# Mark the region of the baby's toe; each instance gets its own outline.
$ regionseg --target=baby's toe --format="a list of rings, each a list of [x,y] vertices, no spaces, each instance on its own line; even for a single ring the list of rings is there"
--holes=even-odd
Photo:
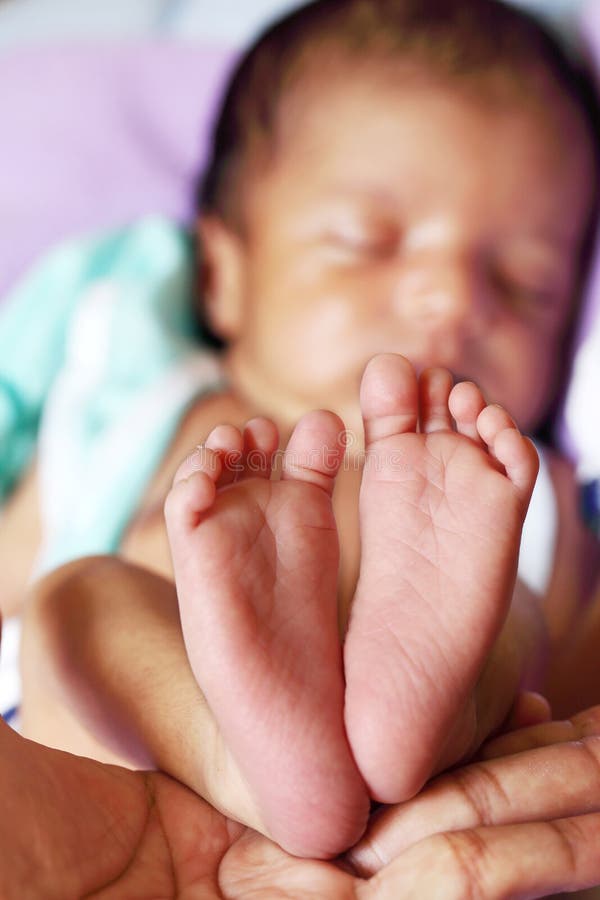
[[[199,515],[211,506],[214,501],[217,485],[221,482],[223,471],[223,460],[220,452],[205,445],[199,445],[185,458],[176,471],[171,489],[165,502],[164,510],[169,536],[172,537],[180,526],[187,528],[194,527],[198,523]]]
[[[451,391],[448,403],[450,411],[456,423],[456,428],[458,433],[469,438],[482,447],[483,443],[477,427],[477,421],[480,414],[487,406],[484,397],[478,386],[472,382],[459,382]]]
[[[478,416],[476,422],[477,431],[482,441],[486,444],[491,455],[495,456],[494,448],[497,436],[503,430],[516,428],[514,421],[504,408],[496,404],[490,404],[483,409]]]
[[[273,459],[279,443],[279,435],[277,427],[272,420],[262,417],[257,417],[247,422],[243,432],[244,448],[244,475],[248,477],[256,477],[269,478],[271,474]]]
[[[415,431],[418,419],[418,388],[416,375],[413,367],[407,359],[395,354],[382,354],[373,358],[368,364],[363,375],[360,392],[360,401],[365,433],[365,443],[367,447],[375,442],[395,434]]]
[[[539,468],[539,459],[534,445],[528,438],[523,436],[508,413],[500,406],[492,405],[486,407],[479,415],[477,422],[477,429],[483,441],[487,444],[489,452],[498,462],[517,489],[525,503],[529,503]]]
[[[189,478],[194,473],[199,472],[203,472],[212,480],[216,483],[222,475],[222,471],[223,465],[221,455],[218,451],[211,448],[203,444],[196,447],[189,453],[176,470],[173,480],[173,487]]]
[[[218,455],[221,462],[221,469],[217,486],[222,487],[232,483],[243,471],[243,461],[244,439],[239,429],[229,424],[221,424],[213,428],[205,442],[204,446]]]
[[[205,471],[192,471],[187,478],[180,478],[172,487],[165,502],[164,511],[168,533],[171,540],[176,539],[182,530],[187,531],[197,526],[203,513],[212,506],[216,493],[215,481]]]
[[[535,447],[532,441],[523,435],[515,428],[507,428],[497,435],[494,445],[494,454],[499,462],[504,466],[508,477],[516,487],[524,502],[529,503],[539,468],[539,458]]]
[[[499,405],[489,405],[481,412],[477,420],[477,428],[482,439],[487,445],[490,453],[504,469],[508,478],[513,482],[525,503],[529,502],[539,467],[539,459],[534,445],[529,439],[521,434],[510,415]]]
[[[341,465],[345,451],[345,442],[343,438],[345,431],[343,421],[331,411],[317,410],[304,415],[297,424],[290,438],[282,460],[282,480],[308,481],[322,488],[331,494],[333,490],[335,479]]]
[[[420,428],[423,433],[452,430],[453,425],[448,405],[449,397],[453,383],[452,376],[448,370],[441,368],[430,368],[422,372],[419,381]]]

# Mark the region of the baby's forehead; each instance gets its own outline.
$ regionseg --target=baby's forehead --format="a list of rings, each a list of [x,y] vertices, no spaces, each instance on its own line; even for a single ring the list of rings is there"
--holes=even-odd
[[[509,107],[531,116],[532,121],[554,123],[568,115],[582,124],[589,118],[579,102],[558,78],[538,61],[519,66],[511,65],[506,61],[490,60],[489,64],[471,69],[452,71],[440,60],[423,52],[390,57],[371,53],[360,59],[332,43],[301,55],[275,99],[273,125],[292,120],[296,114],[323,110],[335,117],[335,110],[332,106],[332,95],[343,96],[344,92],[362,91],[376,99],[382,87],[391,99],[395,91],[400,99],[411,92],[417,93],[425,87],[437,87],[459,103],[465,100],[484,105],[492,112],[496,109],[503,114]]]
[[[516,73],[493,67],[482,75],[449,78],[433,69],[428,69],[421,60],[391,64],[387,61],[366,61],[357,66],[342,58],[331,61],[326,69],[308,63],[281,95],[272,134],[265,136],[272,160],[294,151],[305,140],[312,141],[315,124],[335,139],[336,125],[342,117],[354,119],[353,127],[343,131],[349,153],[355,140],[358,144],[376,119],[381,119],[382,103],[386,103],[390,119],[402,117],[409,108],[412,116],[423,105],[423,119],[446,121],[450,126],[464,118],[466,108],[479,113],[480,128],[494,133],[510,118],[522,124],[522,140],[539,138],[567,162],[575,160],[580,167],[587,154],[587,169],[595,163],[592,133],[584,112],[547,72]],[[428,128],[420,126],[410,137],[428,139]],[[436,104],[421,102],[435,95],[440,101]]]
[[[584,103],[579,104],[579,81],[570,62],[556,43],[532,19],[496,0],[378,0],[370,4],[360,0],[317,0],[278,22],[262,36],[243,58],[230,83],[217,125],[212,159],[203,182],[200,201],[206,210],[218,212],[238,228],[244,216],[240,196],[251,189],[256,174],[264,175],[305,136],[307,119],[318,114],[335,122],[338,112],[332,86],[341,85],[345,91],[361,80],[376,99],[382,84],[395,85],[406,94],[413,82],[437,79],[448,92],[469,93],[492,111],[518,103],[557,145],[576,146],[585,140]],[[356,132],[369,127],[370,111],[368,102],[356,114]],[[579,126],[556,119],[570,105],[567,118],[580,116]]]
[[[250,208],[265,209],[271,195],[277,217],[293,208],[303,228],[326,217],[332,228],[348,216],[360,216],[363,223],[405,227],[432,223],[455,227],[466,247],[478,242],[504,246],[522,235],[548,245],[572,248],[579,243],[590,216],[593,176],[586,167],[584,135],[573,130],[566,111],[558,115],[559,100],[550,105],[551,116],[542,103],[524,100],[516,94],[496,96],[495,102],[477,89],[431,79],[393,79],[377,85],[364,73],[338,72],[339,76],[317,90],[305,83],[295,99],[286,128],[281,131],[276,151],[249,186]],[[266,212],[268,218],[249,216],[258,226],[279,221]]]

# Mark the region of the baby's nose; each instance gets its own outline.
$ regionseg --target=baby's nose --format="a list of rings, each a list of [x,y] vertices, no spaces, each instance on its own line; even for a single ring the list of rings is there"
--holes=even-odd
[[[436,258],[433,254],[405,264],[398,276],[394,288],[392,301],[396,315],[412,321],[421,323],[423,327],[473,329],[482,309],[477,273],[467,259],[460,257]]]

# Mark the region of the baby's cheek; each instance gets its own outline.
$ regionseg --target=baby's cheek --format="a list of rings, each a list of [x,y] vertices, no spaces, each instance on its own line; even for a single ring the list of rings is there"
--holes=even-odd
[[[547,413],[556,393],[559,374],[559,355],[557,350],[550,351],[542,346],[541,342],[536,346],[529,346],[523,349],[520,363],[516,366],[513,374],[512,385],[514,415],[521,428],[529,431],[533,430]]]
[[[325,303],[319,303],[305,320],[305,332],[308,340],[331,344],[331,342],[337,338],[345,336],[351,331],[353,327],[357,327],[355,311],[351,302],[348,298],[331,298]]]
[[[341,304],[328,304],[292,323],[286,344],[293,344],[295,356],[300,359],[309,381],[325,379],[338,376],[341,368],[348,364],[353,331],[352,318],[347,309]]]

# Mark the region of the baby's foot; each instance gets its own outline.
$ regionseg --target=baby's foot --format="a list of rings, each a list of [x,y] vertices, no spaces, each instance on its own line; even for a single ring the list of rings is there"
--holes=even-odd
[[[283,458],[281,481],[271,480],[271,465],[279,438],[274,424],[262,418],[251,421],[242,434],[232,426],[220,426],[180,468],[165,509],[184,634],[191,666],[218,724],[222,736],[254,798],[268,834],[294,854],[319,857],[336,855],[356,841],[366,826],[368,798],[349,749],[343,722],[344,683],[337,615],[338,537],[330,500],[335,480],[343,457],[342,422],[332,413],[314,412],[303,417],[294,430]],[[235,480],[228,461],[238,454]]]
[[[537,473],[537,454],[531,442],[520,434],[506,412],[498,406],[487,406],[478,388],[470,382],[453,386],[449,372],[435,368],[422,374],[419,385],[410,362],[399,356],[385,355],[370,361],[363,378],[360,396],[365,428],[366,458],[360,497],[361,567],[345,647],[347,733],[357,764],[373,797],[384,802],[399,802],[416,793],[433,769],[444,748],[444,743],[467,701],[508,610],[515,581],[521,529]]]

